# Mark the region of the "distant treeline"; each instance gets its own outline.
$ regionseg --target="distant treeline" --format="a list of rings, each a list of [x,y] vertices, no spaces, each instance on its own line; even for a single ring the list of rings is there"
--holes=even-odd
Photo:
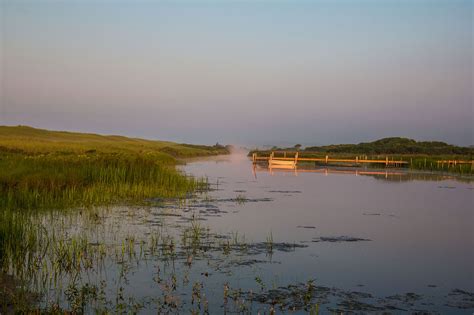
[[[385,138],[371,142],[365,142],[357,144],[345,144],[321,146],[316,146],[306,147],[304,151],[312,152],[331,153],[343,153],[366,154],[415,154],[438,155],[473,155],[474,151],[474,147],[463,147],[452,145],[438,141],[416,141],[412,139],[397,137],[391,137],[389,138]]]

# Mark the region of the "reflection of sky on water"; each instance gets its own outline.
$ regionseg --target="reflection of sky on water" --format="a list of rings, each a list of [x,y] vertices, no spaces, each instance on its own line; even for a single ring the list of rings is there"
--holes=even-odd
[[[380,169],[344,167],[308,167],[308,165],[299,166],[294,169],[273,167],[269,168],[266,164],[262,163],[253,166],[253,173],[255,178],[258,172],[267,172],[272,175],[275,175],[283,173],[291,173],[296,176],[301,173],[311,173],[327,175],[341,174],[345,175],[366,176],[370,176],[377,179],[382,179],[388,181],[414,181],[418,180],[425,181],[441,181],[452,180],[470,183],[474,180],[473,176],[467,176],[463,177],[447,174],[435,173],[431,173],[424,171],[411,171],[400,169]]]
[[[436,283],[438,292],[458,287],[473,290],[474,241],[473,222],[473,192],[471,184],[457,181],[451,176],[416,173],[402,171],[333,169],[307,170],[269,170],[263,167],[254,169],[246,156],[231,156],[188,164],[183,170],[197,176],[207,176],[211,183],[219,183],[219,190],[210,194],[220,198],[234,198],[239,195],[249,198],[272,198],[271,202],[249,202],[239,206],[224,203],[218,204],[221,209],[229,212],[221,217],[208,218],[207,224],[221,232],[238,231],[250,240],[261,241],[271,232],[275,240],[308,244],[310,247],[283,258],[284,264],[264,267],[267,273],[290,279],[316,278],[325,284],[353,288],[358,284],[364,284],[366,290],[383,294],[402,292],[434,292],[426,286]],[[338,236],[342,235],[366,238],[371,242],[337,243],[313,243],[313,239],[322,236]],[[298,228],[298,226],[315,226],[315,229]]]
[[[138,302],[146,313],[161,313],[169,310],[163,299],[171,296],[179,302],[178,311],[184,313],[198,307],[192,300],[193,286],[201,284],[211,314],[240,309],[237,302],[245,299],[251,313],[269,311],[270,306],[251,302],[247,292],[262,293],[257,277],[266,288],[263,292],[283,286],[296,285],[305,288],[308,280],[314,279],[319,291],[329,290],[329,296],[322,306],[323,311],[340,307],[342,303],[355,300],[380,306],[395,305],[411,311],[418,309],[457,314],[464,310],[444,305],[454,300],[448,296],[455,288],[474,292],[473,275],[473,190],[471,184],[450,179],[402,181],[385,180],[385,175],[355,175],[355,170],[325,170],[321,173],[298,170],[297,176],[292,172],[271,172],[265,170],[253,172],[252,164],[244,154],[195,161],[180,167],[187,173],[199,177],[206,176],[213,189],[186,200],[154,200],[150,207],[125,206],[70,213],[43,217],[43,225],[68,239],[75,235],[85,238],[94,247],[103,243],[109,255],[95,268],[82,271],[78,285],[107,283],[106,296],[114,305],[122,286],[126,305]],[[194,224],[201,233],[198,249],[183,243],[185,232],[189,236]],[[48,301],[64,301],[64,291],[52,284],[44,298]],[[241,292],[241,299],[230,299],[225,306],[223,289],[226,282],[232,292]],[[386,297],[412,292],[421,295],[409,303]],[[412,175],[392,170],[387,178]],[[68,275],[62,274],[63,289],[68,288]],[[225,246],[228,241],[236,246],[226,253]],[[273,238],[273,251],[269,253],[267,241]],[[373,294],[371,298],[360,298],[360,292]],[[161,240],[153,251],[153,238]],[[134,254],[128,255],[130,241]],[[43,271],[37,275],[51,277]]]

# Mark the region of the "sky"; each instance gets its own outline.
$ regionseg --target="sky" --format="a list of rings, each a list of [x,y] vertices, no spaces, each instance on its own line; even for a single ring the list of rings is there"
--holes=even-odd
[[[391,136],[409,137],[418,140],[439,140],[461,145],[473,145],[474,0],[313,0],[238,1],[54,0],[0,0],[0,125],[28,125],[40,128],[114,134],[191,143],[260,144],[290,144],[321,145],[335,143],[356,143]]]

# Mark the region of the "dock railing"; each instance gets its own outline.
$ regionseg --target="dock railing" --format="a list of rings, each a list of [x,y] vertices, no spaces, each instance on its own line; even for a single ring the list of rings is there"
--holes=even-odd
[[[271,164],[271,160],[290,161],[294,161],[295,165],[299,162],[324,162],[325,164],[334,163],[340,163],[361,164],[365,163],[370,164],[385,164],[386,166],[393,165],[399,166],[409,164],[409,161],[397,160],[390,160],[388,156],[384,159],[360,159],[358,155],[354,158],[330,158],[328,154],[324,158],[314,157],[300,157],[298,152],[295,153],[294,157],[288,157],[287,152],[282,152],[284,156],[280,157],[276,157],[274,151],[272,151],[269,156],[258,156],[255,151],[252,155],[252,159],[253,163],[257,163],[259,161],[267,161]]]

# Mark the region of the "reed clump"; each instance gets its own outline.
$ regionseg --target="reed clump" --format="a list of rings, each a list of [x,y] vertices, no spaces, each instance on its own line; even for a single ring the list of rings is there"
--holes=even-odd
[[[29,156],[13,153],[0,157],[0,208],[21,209],[61,208],[109,204],[124,201],[140,201],[150,197],[169,197],[182,196],[198,187],[200,182],[192,178],[186,177],[175,169],[173,164],[154,156],[142,156],[134,154],[104,154],[88,156],[69,156],[47,155]]]
[[[33,229],[29,217],[22,213],[5,210],[0,212],[0,274],[3,267],[8,264],[9,261],[25,261],[34,250],[37,243],[37,235]]]

